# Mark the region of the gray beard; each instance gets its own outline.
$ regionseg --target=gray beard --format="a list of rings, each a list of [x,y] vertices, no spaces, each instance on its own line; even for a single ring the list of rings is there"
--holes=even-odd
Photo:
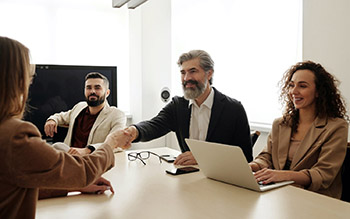
[[[195,88],[185,88],[183,85],[184,98],[187,100],[193,100],[197,98],[204,93],[205,90],[207,86],[208,82],[207,80],[204,84],[200,83],[197,84]]]

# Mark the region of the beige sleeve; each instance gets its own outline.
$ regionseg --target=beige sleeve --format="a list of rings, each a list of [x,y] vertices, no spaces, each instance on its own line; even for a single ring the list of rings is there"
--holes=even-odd
[[[92,154],[87,156],[73,156],[66,153],[57,151],[40,138],[40,134],[36,128],[31,124],[27,123],[22,123],[11,138],[13,144],[9,159],[11,162],[10,172],[13,176],[11,178],[19,187],[30,188],[63,189],[79,188],[84,187],[92,183],[114,165],[114,155],[111,147],[104,144]]]

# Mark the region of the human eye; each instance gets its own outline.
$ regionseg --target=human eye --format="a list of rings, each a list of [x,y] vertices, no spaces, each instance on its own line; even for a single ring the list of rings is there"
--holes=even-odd
[[[197,71],[197,69],[192,69],[191,68],[190,73],[196,73]]]
[[[301,88],[307,88],[309,86],[305,83],[302,83],[298,86]]]

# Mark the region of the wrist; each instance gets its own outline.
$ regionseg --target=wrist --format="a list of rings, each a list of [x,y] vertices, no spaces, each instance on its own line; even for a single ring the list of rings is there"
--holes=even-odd
[[[131,126],[130,126],[132,130],[132,135],[133,139],[131,140],[134,140],[138,138],[139,134],[139,132],[137,128],[135,128],[137,127],[133,125]]]
[[[95,151],[95,147],[91,145],[88,145],[86,147],[87,150],[89,150],[88,152],[90,153],[93,153]],[[90,152],[89,151],[90,151]]]

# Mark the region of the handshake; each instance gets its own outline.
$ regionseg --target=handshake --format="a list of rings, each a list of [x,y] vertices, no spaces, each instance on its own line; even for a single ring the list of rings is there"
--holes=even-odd
[[[112,147],[112,148],[116,148],[118,147],[123,149],[127,149],[131,147],[131,142],[137,138],[138,136],[138,131],[135,126],[131,126],[127,128],[126,128],[123,130],[119,130],[115,131],[108,135],[104,143],[105,143]]]

